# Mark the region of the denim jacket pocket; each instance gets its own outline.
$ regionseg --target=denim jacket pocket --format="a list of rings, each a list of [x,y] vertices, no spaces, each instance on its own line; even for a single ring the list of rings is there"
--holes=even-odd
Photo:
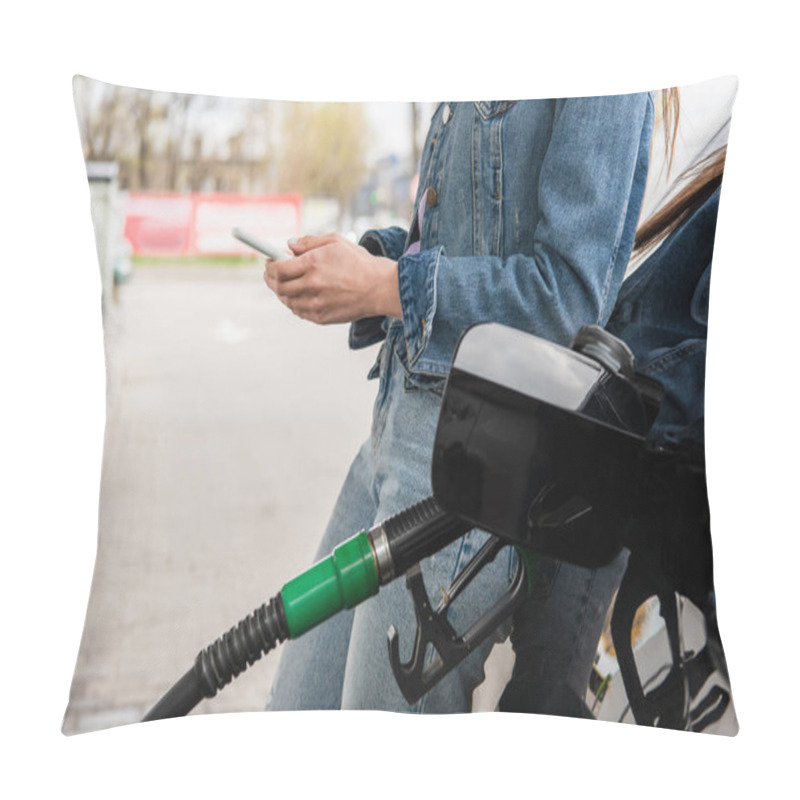
[[[644,374],[659,381],[664,389],[664,397],[657,417],[648,435],[651,441],[676,443],[685,437],[703,440],[706,339],[687,339],[672,347],[654,350],[639,369]]]
[[[499,115],[505,112],[519,101],[514,100],[506,101],[475,101],[474,103],[480,114],[483,119],[488,119]]]

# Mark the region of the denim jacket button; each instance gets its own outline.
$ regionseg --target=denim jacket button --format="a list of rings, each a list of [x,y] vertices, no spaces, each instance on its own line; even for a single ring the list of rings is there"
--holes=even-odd
[[[448,103],[444,108],[442,116],[442,122],[445,126],[448,123],[452,115],[451,109]]]
[[[437,203],[438,199],[438,195],[434,187],[430,187],[427,191],[426,196],[426,207],[434,207]]]

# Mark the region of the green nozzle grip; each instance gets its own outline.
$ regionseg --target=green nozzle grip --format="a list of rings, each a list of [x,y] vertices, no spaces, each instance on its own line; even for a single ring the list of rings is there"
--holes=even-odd
[[[281,590],[281,597],[290,638],[296,638],[344,608],[351,608],[378,592],[379,585],[378,572],[368,534],[362,532],[338,546],[331,555],[287,583]]]

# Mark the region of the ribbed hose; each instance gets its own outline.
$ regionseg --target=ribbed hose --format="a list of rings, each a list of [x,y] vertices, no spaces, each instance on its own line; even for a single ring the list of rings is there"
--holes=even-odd
[[[281,593],[249,615],[198,655],[193,666],[156,704],[144,717],[143,721],[185,716],[204,698],[210,698],[253,663],[283,640],[300,634],[342,608],[352,606],[378,591],[378,578],[371,548],[363,533],[344,543],[329,557],[286,585]],[[470,526],[443,511],[432,496],[390,518],[380,526],[385,533],[395,577],[401,575],[424,558],[436,552],[468,531]],[[287,614],[294,620],[294,628],[287,621]]]
[[[278,595],[245,618],[197,655],[194,665],[156,704],[144,717],[143,721],[185,716],[203,699],[212,697],[233,679],[288,636],[287,627],[280,596]]]
[[[432,496],[389,518],[381,524],[387,538],[395,575],[401,575],[424,558],[438,551],[470,530],[470,525],[442,510],[438,503]]]

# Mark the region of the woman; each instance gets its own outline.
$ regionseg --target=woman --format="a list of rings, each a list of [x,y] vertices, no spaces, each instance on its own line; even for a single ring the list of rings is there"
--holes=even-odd
[[[655,102],[649,93],[557,100],[442,103],[433,116],[422,157],[415,215],[409,232],[396,228],[366,233],[358,247],[335,235],[303,238],[291,245],[295,258],[266,264],[265,282],[295,314],[319,323],[351,321],[350,342],[353,349],[384,341],[370,377],[379,379],[371,434],[350,469],[317,555],[325,556],[345,538],[430,495],[430,461],[443,384],[461,331],[476,322],[493,320],[566,344],[583,324],[605,324],[613,308],[631,251],[647,174]],[[415,629],[413,608],[402,581],[396,581],[353,611],[344,613],[284,648],[268,709],[368,708],[424,712],[470,711],[473,688],[483,679],[483,664],[493,642],[487,642],[410,708],[395,684],[386,653],[386,633],[391,624],[399,630],[402,659]],[[549,655],[540,680],[556,689],[565,682],[564,664],[588,659],[587,676],[605,613],[625,564],[622,556],[606,568],[589,570],[541,559],[536,583],[546,594],[539,635]],[[511,565],[498,559],[450,614],[455,628],[461,630],[507,588]],[[421,564],[430,595],[444,589],[485,538],[475,530]]]

